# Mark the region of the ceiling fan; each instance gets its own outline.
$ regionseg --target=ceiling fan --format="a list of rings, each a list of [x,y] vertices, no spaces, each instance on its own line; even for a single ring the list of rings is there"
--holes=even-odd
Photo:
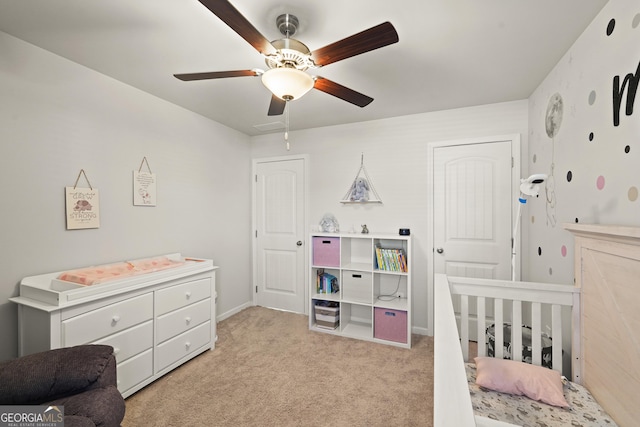
[[[395,43],[399,40],[396,30],[391,23],[385,22],[311,52],[302,42],[292,38],[298,27],[298,18],[289,14],[280,15],[276,20],[276,24],[284,38],[269,42],[228,0],[197,0],[202,4],[256,49],[265,59],[268,70],[264,71],[259,69],[178,74],[173,74],[176,78],[185,81],[213,79],[248,76],[261,76],[263,84],[273,93],[268,112],[269,116],[282,115],[285,109],[287,102],[301,97],[311,89],[316,89],[363,108],[372,102],[373,98],[319,76],[312,76],[305,72],[308,68],[317,68]]]

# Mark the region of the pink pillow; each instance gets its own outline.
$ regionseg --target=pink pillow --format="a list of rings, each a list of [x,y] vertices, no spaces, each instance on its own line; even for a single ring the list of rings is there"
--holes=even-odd
[[[474,360],[476,364],[476,384],[487,389],[517,395],[523,395],[535,400],[559,407],[570,407],[563,395],[563,385],[560,373],[556,371],[543,367],[515,361],[490,357],[476,357]]]

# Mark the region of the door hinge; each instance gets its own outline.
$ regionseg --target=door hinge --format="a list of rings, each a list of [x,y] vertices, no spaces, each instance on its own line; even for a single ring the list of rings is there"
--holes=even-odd
[[[258,180],[258,176],[256,173],[255,177],[255,181],[257,184]]]
[[[514,157],[511,157],[511,167],[514,168]]]
[[[258,232],[256,228],[255,232],[255,236],[257,239],[258,235]]]
[[[255,291],[257,294],[258,292],[258,287],[256,284]]]

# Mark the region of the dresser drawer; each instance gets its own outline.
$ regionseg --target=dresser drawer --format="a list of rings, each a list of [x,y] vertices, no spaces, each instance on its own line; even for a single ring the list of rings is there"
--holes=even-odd
[[[146,351],[117,365],[117,387],[121,394],[143,381],[149,378],[153,375],[153,353],[152,348]]]
[[[161,344],[156,347],[156,373],[166,368],[177,361],[210,342],[211,336],[211,323],[208,321],[184,333]]]
[[[157,291],[155,297],[156,315],[161,315],[185,306],[211,297],[211,279],[203,279],[180,284]]]
[[[101,344],[113,346],[115,355],[118,363],[122,362],[137,354],[149,349],[153,346],[153,322],[150,320],[141,324],[109,336],[93,343],[94,344]]]
[[[208,320],[211,318],[211,299],[207,299],[191,305],[190,305],[158,317],[156,324],[156,334],[157,338],[156,342],[160,343]]]
[[[140,296],[106,306],[96,310],[73,317],[62,322],[62,336],[63,346],[73,346],[88,343],[118,332],[153,318],[153,296],[151,292]]]

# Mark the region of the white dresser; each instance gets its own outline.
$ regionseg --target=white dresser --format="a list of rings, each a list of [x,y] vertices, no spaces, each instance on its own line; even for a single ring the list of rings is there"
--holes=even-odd
[[[18,304],[19,326],[19,350],[20,356],[50,349],[91,343],[113,345],[117,362],[118,390],[126,397],[204,351],[214,348],[216,339],[215,276],[216,267],[211,260],[191,259],[185,265],[162,271],[154,272],[92,286],[77,286],[57,281],[58,273],[27,277],[20,283],[20,296],[9,300]]]

